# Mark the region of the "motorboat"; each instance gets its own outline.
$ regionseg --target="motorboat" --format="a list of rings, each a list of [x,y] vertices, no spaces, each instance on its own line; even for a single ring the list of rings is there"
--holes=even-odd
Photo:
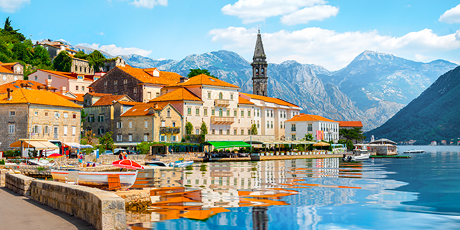
[[[180,160],[178,161],[172,162],[168,165],[171,167],[185,167],[190,166],[195,162],[193,161],[188,161]]]
[[[370,155],[370,154],[367,150],[355,149],[352,155],[348,155],[348,156],[344,154],[342,160],[347,162],[356,161],[365,160],[369,159]]]
[[[145,167],[143,167],[147,169],[152,168],[171,168],[170,164],[160,161],[146,161],[145,163]]]
[[[30,162],[28,163],[32,165],[45,166],[53,166],[56,164],[54,163],[50,163],[50,161],[44,159],[40,159],[38,160],[31,160],[27,161]]]
[[[408,150],[406,151],[402,152],[404,153],[424,153],[427,151],[423,150]]]
[[[135,182],[137,177],[138,171],[118,172],[96,172],[76,171],[50,170],[54,181],[65,182],[74,182],[75,184],[87,186],[92,187],[103,188],[109,188],[109,178],[119,178],[121,189],[125,189],[131,187]]]

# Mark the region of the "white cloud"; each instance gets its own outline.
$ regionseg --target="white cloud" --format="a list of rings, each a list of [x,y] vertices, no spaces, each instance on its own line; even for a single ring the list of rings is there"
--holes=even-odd
[[[391,53],[399,56],[414,57],[415,53],[426,56],[436,53],[458,49],[460,48],[460,40],[456,39],[457,34],[450,34],[443,36],[435,35],[432,30],[426,29],[416,32],[412,32],[400,37],[396,37],[381,35],[376,30],[367,32],[360,32],[360,31],[340,33],[332,30],[312,27],[290,32],[283,30],[273,33],[263,33],[262,36],[265,51],[270,62],[279,63],[288,60],[295,60],[301,63],[316,64],[321,65],[331,70],[336,70],[342,68],[348,64],[359,54],[366,50],[372,50],[380,52]],[[254,49],[257,31],[255,28],[249,29],[238,27],[231,27],[223,29],[215,29],[208,32],[212,37],[212,41],[222,43],[224,49],[232,50],[241,54],[247,57],[251,57]]]
[[[143,7],[147,8],[152,9],[157,5],[167,6],[168,2],[168,0],[134,0],[134,1],[130,3],[134,5],[137,7]]]
[[[9,13],[13,13],[17,10],[22,6],[22,4],[26,3],[30,3],[30,0],[0,0],[0,9],[5,12]]]
[[[415,59],[419,61],[425,61],[430,57],[423,55],[419,54],[415,54]]]
[[[115,56],[122,55],[136,54],[147,57],[152,51],[142,49],[133,47],[125,48],[121,47],[117,47],[117,46],[113,44],[109,45],[104,45],[100,46],[100,45],[95,43],[91,44],[83,43],[82,44],[78,44],[78,46],[83,46],[88,47],[90,48],[104,51],[110,54]]]
[[[318,5],[311,7],[307,7],[295,12],[281,17],[281,22],[286,25],[305,24],[313,20],[322,21],[322,20],[330,17],[335,16],[338,14],[339,9],[336,7],[328,5]]]
[[[452,24],[453,23],[460,23],[460,4],[455,7],[448,10],[441,15],[439,19],[440,22],[448,23]]]
[[[250,23],[264,21],[267,17],[282,16],[281,21],[282,23],[290,25],[305,23],[311,20],[322,20],[329,17],[337,15],[338,8],[332,6],[326,5],[326,1],[322,0],[239,0],[238,2],[224,6],[221,10],[224,14],[229,15],[236,16],[242,19],[244,23]],[[305,15],[307,14],[313,14],[311,15]],[[299,21],[295,20],[299,19]]]
[[[104,34],[104,32],[96,32],[96,34],[103,36]]]

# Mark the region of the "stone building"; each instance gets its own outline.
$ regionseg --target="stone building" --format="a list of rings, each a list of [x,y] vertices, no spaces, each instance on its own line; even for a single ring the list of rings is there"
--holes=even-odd
[[[45,48],[48,52],[51,60],[53,60],[61,51],[65,51],[69,53],[72,56],[76,54],[78,52],[77,51],[70,49],[70,46],[63,43],[64,42],[56,41],[52,41],[48,39],[46,39],[39,42],[37,41],[35,45],[35,46],[39,45]]]
[[[23,65],[18,62],[10,63],[4,63],[0,62],[0,85],[3,84],[8,83],[19,80],[23,80],[23,69],[24,69]]]
[[[94,96],[89,93],[84,96],[85,104],[84,110],[87,115],[86,119],[83,123],[83,131],[90,131],[97,137],[103,136],[107,132],[113,132],[113,137],[117,136],[116,124],[120,119],[120,115],[124,112],[128,110],[136,104],[132,99],[125,95],[103,95],[97,94]],[[95,102],[88,107],[88,103],[89,103],[94,101]],[[96,100],[93,100],[93,97],[100,98]]]
[[[285,135],[288,140],[300,140],[304,138],[306,134],[312,134],[314,140],[321,140],[337,142],[339,139],[339,122],[316,115],[306,114],[302,113],[302,114],[297,115],[290,119],[285,121],[286,127],[285,131]]]
[[[268,94],[268,82],[267,67],[268,65],[266,59],[266,55],[265,55],[261,36],[260,31],[260,29],[257,35],[257,39],[253,58],[253,62],[251,65],[253,69],[253,75],[252,79],[253,81],[253,94],[263,96],[267,96]]]
[[[146,102],[159,96],[161,89],[165,86],[177,83],[180,81],[181,76],[178,74],[170,72],[160,71],[155,68],[145,69],[134,68],[128,65],[124,66],[117,66],[111,70],[97,81],[90,85],[92,92],[113,94],[118,95],[127,95],[134,100],[138,102]]]
[[[106,59],[108,60],[104,61],[104,67],[99,71],[103,72],[107,72],[116,67],[117,66],[125,67],[126,66],[126,62],[120,57],[119,56],[111,59]]]
[[[139,143],[143,141],[150,142],[181,142],[183,131],[182,120],[183,122],[183,117],[172,105],[167,102],[157,102],[155,103],[144,103],[136,105],[121,115],[120,121],[117,125],[118,129],[116,139],[117,142],[135,142]]]
[[[8,88],[7,93],[0,95],[0,133],[2,133],[2,138],[0,147],[0,151],[11,150],[10,144],[20,140],[29,138],[34,139],[59,140],[63,142],[79,143],[80,139],[80,113],[81,107],[67,100],[55,93],[50,91],[21,88],[12,89]]]
[[[49,87],[54,87],[58,89],[62,94],[69,91],[75,94],[84,94],[90,91],[88,87],[94,82],[96,81],[101,77],[94,75],[88,75],[57,71],[39,69],[33,73],[29,75],[29,79],[33,80],[40,83],[47,85]]]
[[[72,59],[72,63],[71,70],[72,73],[88,75],[94,75],[94,69],[89,65],[89,61],[87,60],[76,58],[71,55]]]

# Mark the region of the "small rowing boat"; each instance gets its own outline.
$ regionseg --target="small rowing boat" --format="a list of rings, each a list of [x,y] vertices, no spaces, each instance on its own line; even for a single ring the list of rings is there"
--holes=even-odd
[[[82,185],[91,187],[104,188],[109,188],[109,178],[119,178],[121,188],[123,189],[128,188],[132,186],[136,180],[138,171],[126,172],[92,172],[76,171],[72,171],[50,170],[54,181],[64,182],[68,182],[73,181],[77,183],[75,184]]]
[[[406,151],[402,152],[404,153],[424,153],[427,151],[421,150],[408,150]]]

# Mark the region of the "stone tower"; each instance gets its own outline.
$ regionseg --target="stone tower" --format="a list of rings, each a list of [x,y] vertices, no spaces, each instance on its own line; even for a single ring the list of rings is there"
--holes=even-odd
[[[257,95],[266,96],[268,95],[268,90],[267,85],[268,81],[267,72],[267,68],[266,55],[265,55],[261,37],[260,30],[259,30],[257,35],[257,39],[253,58],[253,62],[251,65],[253,69],[253,78],[252,76],[253,84],[253,94]]]

